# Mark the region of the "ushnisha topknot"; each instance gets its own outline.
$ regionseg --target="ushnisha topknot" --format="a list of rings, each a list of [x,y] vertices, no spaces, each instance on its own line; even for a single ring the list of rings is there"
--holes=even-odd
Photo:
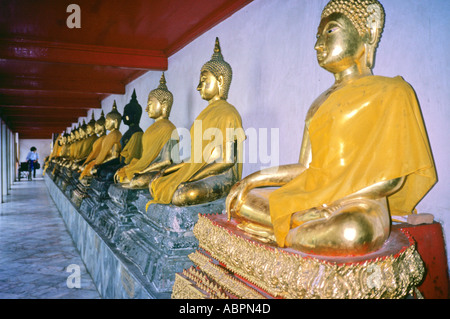
[[[323,10],[321,15],[321,19],[330,15],[330,14],[338,12],[343,14],[348,18],[349,18],[361,37],[366,33],[367,33],[370,28],[375,27],[381,30],[384,28],[385,14],[384,10],[380,2],[376,0],[330,0]]]
[[[167,106],[169,110],[172,106],[173,102],[173,94],[168,90],[164,73],[164,71],[161,76],[158,88],[157,88],[153,90],[149,93],[149,97],[153,96],[162,104],[164,100],[167,102]]]
[[[105,118],[103,110],[102,109],[101,114],[99,118],[96,122],[96,123],[100,125],[104,125],[105,123]]]
[[[210,72],[217,78],[222,75],[224,80],[223,87],[223,98],[226,99],[228,98],[228,93],[232,78],[232,69],[230,65],[225,61],[222,54],[218,37],[216,37],[215,43],[214,52],[210,60],[211,61],[206,62],[202,67],[201,72],[205,70]]]
[[[118,112],[116,104],[116,103],[115,99],[112,108],[112,110],[105,116],[108,117],[115,119],[121,120],[122,118],[121,114]]]
[[[96,122],[94,116],[94,112],[92,112],[91,116],[91,120],[86,124],[89,125],[93,127],[94,126]]]
[[[124,123],[128,125],[131,123],[138,124],[141,118],[142,112],[142,108],[140,104],[138,102],[136,93],[135,89],[134,89],[129,103],[124,107],[123,116]],[[128,116],[128,120],[126,120],[127,115]]]
[[[87,123],[86,125],[84,118],[83,121],[79,128],[79,129],[84,131],[85,132],[87,128]]]

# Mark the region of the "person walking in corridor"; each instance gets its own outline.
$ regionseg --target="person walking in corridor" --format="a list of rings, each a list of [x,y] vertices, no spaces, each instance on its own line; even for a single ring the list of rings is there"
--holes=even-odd
[[[33,171],[33,178],[36,178],[36,170],[38,163],[39,158],[36,147],[32,146],[30,149],[30,151],[27,155],[26,160],[28,164],[28,172],[29,172],[28,176],[28,180],[32,180],[32,179],[31,175]]]

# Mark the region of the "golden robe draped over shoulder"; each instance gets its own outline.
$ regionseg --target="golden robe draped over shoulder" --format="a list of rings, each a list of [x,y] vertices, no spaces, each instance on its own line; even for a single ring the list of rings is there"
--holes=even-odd
[[[148,167],[155,159],[159,154],[164,146],[172,136],[172,132],[178,141],[178,136],[175,125],[167,119],[160,119],[152,124],[143,134],[142,138],[143,152],[139,159],[135,159],[128,165],[122,168],[117,173],[121,183],[126,176],[130,180],[133,178],[134,174],[140,172]]]
[[[48,160],[53,159],[51,158],[56,157],[60,156],[62,150],[62,146],[58,143],[62,140],[62,136],[59,136],[56,140],[53,147],[52,153],[50,155]]]
[[[83,141],[79,149],[78,154],[78,159],[82,159],[87,157],[91,152],[93,148],[93,146],[98,137],[97,135],[92,135],[83,140]]]
[[[427,135],[417,100],[412,88],[400,77],[390,78],[378,76],[368,76],[355,81],[332,93],[320,107],[311,120],[308,131],[311,144],[312,160],[305,171],[287,184],[271,193],[269,197],[270,213],[278,245],[283,247],[290,227],[291,216],[296,212],[333,202],[364,188],[379,182],[407,176],[405,184],[399,191],[388,198],[391,215],[409,215],[417,204],[436,182],[436,173]]]
[[[85,161],[86,164],[90,162],[96,158],[100,152],[101,147],[104,139],[106,136],[107,135],[101,135],[103,136],[98,137],[96,141],[94,143],[92,147],[92,149]]]
[[[218,100],[210,104],[199,114],[190,130],[191,146],[191,157],[189,162],[184,163],[180,169],[173,173],[154,180],[150,186],[154,199],[147,204],[147,206],[153,203],[169,204],[172,200],[173,195],[180,184],[186,182],[204,167],[211,162],[211,158],[214,149],[213,145],[221,144],[224,150],[227,140],[227,135],[238,129],[242,129],[242,121],[240,115],[234,106],[223,100]],[[239,161],[237,167],[237,174],[239,179],[241,178],[242,168],[242,162]],[[226,154],[222,150],[222,158],[225,162]],[[223,140],[216,140],[215,137],[219,137],[220,134]],[[241,145],[238,145],[238,153],[241,149]],[[208,140],[209,136],[212,139]]]
[[[124,158],[124,163],[128,165],[133,159],[140,159],[142,155],[142,148],[143,150],[142,140],[143,132],[135,132],[131,137],[125,146],[120,154],[120,156]]]
[[[69,145],[69,157],[72,161],[75,157],[77,145],[77,142],[73,142],[73,143]]]
[[[79,180],[86,176],[90,176],[90,172],[92,168],[96,165],[102,164],[110,155],[114,145],[120,153],[120,140],[122,136],[121,132],[118,130],[114,130],[104,137],[102,140],[101,146],[96,157],[91,160],[80,175]],[[94,148],[92,152],[96,151]],[[87,159],[86,162],[87,164]]]
[[[45,164],[43,171],[43,176],[45,176],[46,171],[50,162],[52,158],[60,156],[63,147],[60,145],[59,144],[59,143],[62,138],[62,136],[59,136],[56,140],[54,144],[53,149]]]

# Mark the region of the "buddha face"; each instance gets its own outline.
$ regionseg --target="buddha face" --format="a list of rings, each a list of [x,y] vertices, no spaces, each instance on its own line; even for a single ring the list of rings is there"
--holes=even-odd
[[[91,136],[94,132],[95,128],[94,129],[94,125],[90,124],[88,126],[87,124],[86,131],[87,136]]]
[[[148,101],[146,111],[148,113],[149,117],[155,119],[161,116],[162,116],[163,111],[163,107],[162,105],[156,97],[152,95],[151,94],[148,98]]]
[[[106,116],[105,122],[105,126],[106,130],[111,130],[113,129],[115,125],[114,124],[114,120],[110,118],[112,117]]]
[[[222,84],[220,80],[215,77],[210,71],[204,70],[201,73],[200,78],[199,85],[198,83],[197,89],[204,100],[211,101],[209,100],[220,98],[220,88]]]
[[[348,18],[343,13],[334,13],[322,19],[318,28],[317,39],[315,46],[317,53],[317,57],[319,65],[326,70],[335,74],[346,70],[356,65],[360,68],[361,58],[364,54],[364,42],[357,30]]]
[[[94,130],[96,134],[102,134],[104,130],[104,126],[101,124],[97,123],[95,124],[95,128]]]
[[[82,129],[80,129],[79,132],[79,137],[80,139],[84,139],[86,136],[86,131]]]

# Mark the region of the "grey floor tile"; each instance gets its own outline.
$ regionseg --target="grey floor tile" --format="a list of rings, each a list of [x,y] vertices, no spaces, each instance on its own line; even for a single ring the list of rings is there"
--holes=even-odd
[[[11,194],[6,197],[6,202],[0,205],[0,257],[0,299],[96,299],[100,298],[92,279],[88,273],[57,209],[49,195],[43,180],[33,180],[32,182],[24,181],[13,183]],[[71,273],[67,272],[67,267],[72,264],[80,265],[81,275],[81,288],[68,288],[67,279]]]

